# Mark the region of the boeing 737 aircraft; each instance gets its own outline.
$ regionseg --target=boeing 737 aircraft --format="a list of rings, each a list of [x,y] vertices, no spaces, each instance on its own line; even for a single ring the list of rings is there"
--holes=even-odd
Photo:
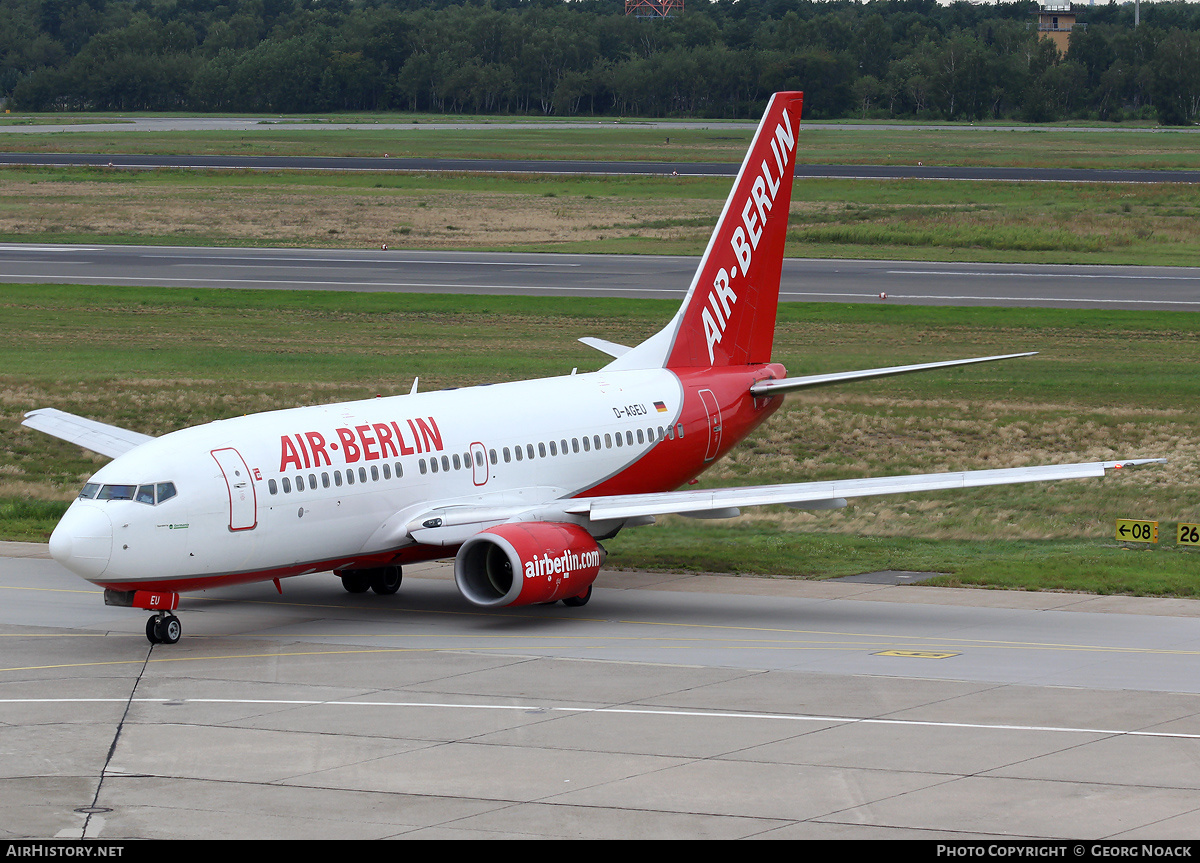
[[[810,387],[1023,356],[1016,354],[791,378],[771,356],[802,95],[784,92],[772,97],[682,305],[667,327],[632,349],[594,338],[582,340],[614,358],[598,372],[543,379],[283,410],[217,421],[154,438],[51,409],[30,411],[23,424],[114,458],[88,481],[51,536],[50,553],[60,564],[105,589],[105,603],[151,610],[145,631],[151,643],[176,643],[182,631],[176,611],[180,593],[233,584],[333,570],[351,592],[395,593],[406,563],[454,556],[456,587],[469,602],[487,607],[556,602],[586,604],[606,553],[598,542],[667,512],[703,517],[735,517],[741,507],[774,504],[813,509],[840,507],[851,497],[1088,477],[1149,459],[765,486],[675,491],[706,469],[779,408],[786,393]]]

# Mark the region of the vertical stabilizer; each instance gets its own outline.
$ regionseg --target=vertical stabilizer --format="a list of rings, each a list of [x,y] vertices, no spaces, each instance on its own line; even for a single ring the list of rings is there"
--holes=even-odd
[[[779,91],[771,99],[680,310],[664,330],[610,364],[608,368],[708,368],[770,362],[775,324],[781,267],[786,235],[803,93]]]

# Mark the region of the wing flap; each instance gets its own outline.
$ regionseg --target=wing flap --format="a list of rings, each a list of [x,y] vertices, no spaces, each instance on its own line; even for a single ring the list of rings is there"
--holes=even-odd
[[[111,458],[115,458],[153,439],[153,437],[130,430],[102,423],[52,408],[43,408],[26,413],[21,424]]]

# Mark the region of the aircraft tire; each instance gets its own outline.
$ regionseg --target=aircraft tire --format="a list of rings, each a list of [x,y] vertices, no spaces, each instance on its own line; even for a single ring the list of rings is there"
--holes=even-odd
[[[379,595],[393,595],[400,589],[402,582],[402,569],[398,564],[379,568],[371,571],[370,584],[372,590]]]
[[[160,643],[160,641],[156,633],[157,615],[152,615],[147,620],[145,631],[147,639],[152,645]]]
[[[159,643],[168,644],[174,644],[178,642],[181,636],[182,629],[178,617],[168,614],[158,620],[154,620],[154,635]]]
[[[371,586],[371,578],[370,574],[362,570],[347,570],[339,573],[344,588],[348,593],[357,594],[365,593]]]
[[[568,607],[582,607],[588,603],[592,594],[592,586],[589,585],[585,592],[573,597],[569,597],[562,600],[563,604]]]

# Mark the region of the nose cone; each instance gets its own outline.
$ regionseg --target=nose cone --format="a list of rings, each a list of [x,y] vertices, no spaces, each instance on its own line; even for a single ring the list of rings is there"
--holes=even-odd
[[[65,514],[53,532],[49,542],[49,549],[53,559],[69,570],[87,579],[93,579],[100,576],[108,566],[112,551],[113,529],[108,514],[98,507],[77,502]]]

